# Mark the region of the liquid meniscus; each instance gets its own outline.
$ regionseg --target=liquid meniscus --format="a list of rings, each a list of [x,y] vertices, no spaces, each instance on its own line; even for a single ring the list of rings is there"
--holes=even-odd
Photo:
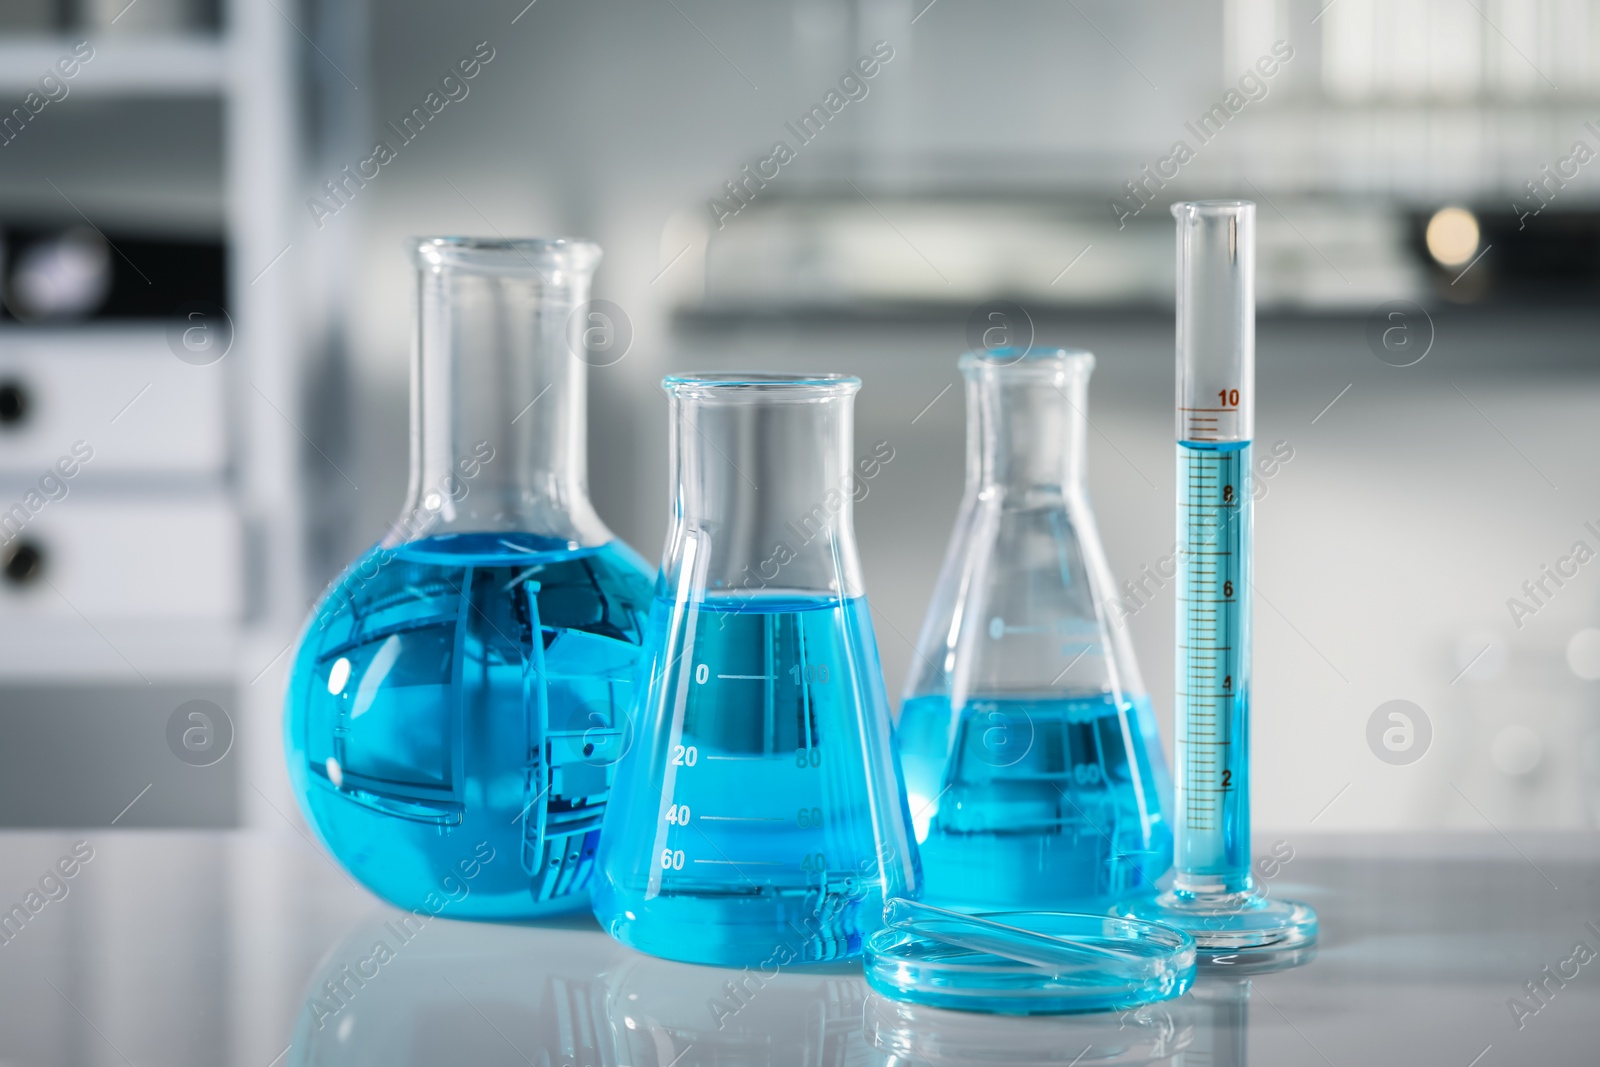
[[[358,881],[393,904],[463,918],[514,919],[581,904],[593,867],[597,836],[629,707],[651,584],[642,559],[620,542],[585,549],[525,533],[445,535],[369,552],[346,570],[306,625],[291,673],[285,723],[291,778],[306,816],[330,851]]]
[[[601,848],[602,875],[594,890],[596,912],[617,939],[652,954],[696,962],[739,965],[770,960],[821,961],[856,955],[865,936],[880,926],[884,897],[916,889],[915,858],[892,755],[888,708],[866,602],[860,599],[765,595],[755,598],[713,597],[698,605],[657,598],[650,620],[651,680],[605,824]],[[901,831],[884,837],[876,829],[886,818]]]
[[[925,878],[925,901],[979,909],[1089,907],[1131,890],[1150,887],[1171,862],[1171,831],[1162,817],[1158,782],[1138,737],[1145,709],[1102,693],[1083,696],[968,700],[954,718],[948,697],[934,695],[908,699],[901,712],[898,739]]]

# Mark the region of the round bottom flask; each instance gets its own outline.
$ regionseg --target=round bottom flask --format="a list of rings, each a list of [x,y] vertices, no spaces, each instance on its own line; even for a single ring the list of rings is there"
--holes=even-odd
[[[570,322],[584,300],[599,248],[583,242],[423,240],[415,248],[421,290],[418,341],[414,358],[412,471],[408,503],[387,537],[345,571],[306,622],[286,695],[285,737],[291,779],[305,816],[333,856],[362,884],[399,907],[457,918],[514,920],[581,905],[593,870],[600,823],[625,732],[651,586],[644,562],[605,528],[588,504],[584,468],[584,364]]]

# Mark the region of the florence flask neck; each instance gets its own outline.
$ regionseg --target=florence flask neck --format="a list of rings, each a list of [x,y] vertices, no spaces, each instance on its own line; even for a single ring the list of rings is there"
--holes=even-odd
[[[586,446],[587,352],[583,343],[591,278],[602,252],[591,242],[561,239],[494,241],[458,238],[423,238],[411,246],[417,281],[417,317],[412,358],[410,479],[405,507],[384,543],[393,545],[422,538],[465,533],[525,533],[576,547],[601,545],[613,539],[588,499]]]

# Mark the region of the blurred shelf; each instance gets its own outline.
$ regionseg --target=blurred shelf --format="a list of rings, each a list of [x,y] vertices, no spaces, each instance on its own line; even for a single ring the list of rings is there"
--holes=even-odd
[[[679,311],[726,314],[843,311],[910,307],[971,309],[995,300],[1016,301],[1035,309],[1099,306],[1171,307],[1174,263],[1170,214],[1153,202],[1115,201],[1085,197],[979,199],[972,197],[911,196],[854,190],[854,194],[776,196],[741,206],[736,220],[719,229],[705,212],[682,224],[686,255],[667,283]],[[1422,296],[1427,279],[1411,248],[1407,217],[1387,203],[1280,194],[1274,200],[1284,213],[1258,212],[1258,303],[1262,311],[1367,311],[1388,299]]]
[[[79,616],[44,619],[0,619],[0,692],[14,685],[91,684],[143,686],[164,682],[206,682],[259,676],[269,667],[272,654],[258,651],[246,662],[236,626],[211,620],[96,619],[92,624]],[[59,601],[57,594],[44,590]]]
[[[223,38],[211,33],[180,36],[90,40],[95,54],[68,83],[71,95],[143,95],[147,96],[223,94],[229,84],[229,49]],[[0,91],[19,95],[37,87],[38,78],[52,71],[57,60],[70,55],[83,36],[0,36]]]

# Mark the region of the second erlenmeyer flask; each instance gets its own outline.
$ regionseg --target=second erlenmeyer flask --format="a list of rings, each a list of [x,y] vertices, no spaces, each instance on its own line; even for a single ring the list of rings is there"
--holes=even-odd
[[[962,357],[968,403],[967,487],[945,563],[918,643],[897,731],[929,902],[976,908],[1091,906],[1157,878],[1171,863],[1171,835],[1163,812],[1170,803],[1170,780],[1154,721],[1126,632],[1107,612],[1113,589],[1086,495],[1084,463],[1087,382],[1095,360],[1088,352],[1002,350]]]
[[[610,934],[641,951],[694,963],[783,965],[855,956],[863,938],[881,925],[884,898],[917,893],[919,876],[873,632],[863,591],[852,526],[851,405],[860,381],[836,376],[805,377],[670,377],[673,516],[645,642],[648,685],[638,704],[601,833],[595,912]]]

